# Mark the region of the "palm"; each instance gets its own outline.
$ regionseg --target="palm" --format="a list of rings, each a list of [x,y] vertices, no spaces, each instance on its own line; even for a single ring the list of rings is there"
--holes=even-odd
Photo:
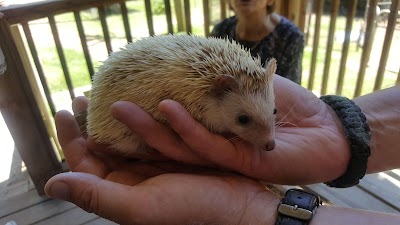
[[[136,185],[131,187],[132,195],[127,194],[127,198],[133,198],[127,202],[138,202],[138,196],[144,199],[144,204],[131,206],[132,213],[131,218],[134,222],[136,217],[135,213],[140,213],[140,218],[148,224],[160,224],[159,220],[165,224],[191,224],[192,221],[200,221],[205,224],[211,223],[211,221],[204,221],[204,218],[219,218],[220,215],[225,215],[221,221],[213,221],[213,224],[232,224],[236,221],[240,221],[242,215],[240,206],[231,208],[225,206],[234,205],[249,205],[256,195],[266,191],[258,182],[232,175],[215,175],[195,174],[173,173],[167,173],[149,178],[145,178]],[[227,221],[228,217],[231,222]],[[157,221],[153,221],[156,217]]]
[[[179,103],[167,100],[160,103],[159,109],[169,121],[174,130],[179,136],[156,122],[148,115],[136,106],[128,103],[119,103],[114,105],[114,116],[126,125],[138,135],[142,137],[147,143],[167,156],[178,161],[204,165],[217,165],[242,173],[251,177],[274,183],[293,184],[322,182],[332,180],[344,173],[349,156],[348,145],[343,137],[344,133],[332,110],[321,101],[313,94],[305,89],[283,78],[275,77],[274,84],[276,99],[277,116],[276,145],[275,150],[267,152],[257,150],[240,140],[233,140],[229,141],[221,136],[210,133],[201,125],[192,119]]]
[[[101,213],[108,211],[101,208],[100,203],[105,200],[95,194],[87,194],[92,198],[86,198],[87,202],[82,201],[82,195],[76,196],[78,205],[88,210],[97,213],[123,224],[141,224],[141,221],[146,221],[146,224],[159,224],[161,220],[165,224],[186,224],[197,221],[204,223],[231,224],[235,221],[240,221],[244,215],[244,208],[238,207],[230,208],[226,205],[235,205],[250,206],[256,196],[266,191],[265,187],[256,181],[230,173],[189,166],[173,162],[155,162],[129,161],[121,157],[94,153],[88,150],[85,139],[80,133],[79,129],[72,116],[67,112],[61,112],[56,115],[56,120],[60,142],[64,152],[67,163],[72,171],[93,174],[99,178],[94,178],[82,173],[80,179],[102,179],[113,182],[117,191],[122,183],[125,198],[121,202],[121,209],[128,209],[125,216],[115,218]],[[215,218],[221,218],[220,215],[227,215],[220,220],[215,222]],[[210,218],[214,221],[204,221],[204,218]]]
[[[238,168],[246,174],[261,179],[265,179],[272,182],[291,184],[312,183],[332,180],[341,175],[347,164],[348,154],[347,143],[342,139],[343,132],[340,124],[335,123],[336,119],[330,108],[316,97],[315,95],[301,87],[290,82],[275,82],[276,104],[276,108],[278,109],[276,134],[276,149],[270,152],[248,151],[242,151],[244,160],[243,167],[238,164]]]

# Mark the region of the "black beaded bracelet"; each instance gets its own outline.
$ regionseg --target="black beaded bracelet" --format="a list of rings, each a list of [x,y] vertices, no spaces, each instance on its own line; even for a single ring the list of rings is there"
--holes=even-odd
[[[358,184],[360,179],[364,177],[366,172],[368,160],[371,153],[370,152],[369,142],[371,138],[370,130],[364,114],[362,113],[360,108],[352,101],[346,97],[331,95],[323,96],[319,98],[332,108],[336,112],[342,123],[347,137],[350,143],[351,156],[346,173],[334,180],[326,183],[325,184],[331,187],[342,188],[350,187]]]

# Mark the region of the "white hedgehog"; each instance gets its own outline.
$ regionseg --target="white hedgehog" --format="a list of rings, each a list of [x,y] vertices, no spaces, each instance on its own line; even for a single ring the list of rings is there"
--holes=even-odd
[[[168,125],[166,121],[157,109],[159,102],[165,99],[172,99],[182,104],[193,117],[212,132],[221,134],[228,133],[233,134],[253,144],[257,147],[266,150],[270,150],[274,148],[275,105],[272,81],[276,68],[276,61],[273,59],[268,62],[266,68],[262,68],[260,58],[253,58],[249,52],[235,42],[231,42],[225,39],[209,38],[187,35],[165,35],[145,38],[129,44],[119,51],[112,53],[94,76],[90,97],[87,119],[87,131],[97,143],[108,144],[117,151],[127,154],[151,150],[142,140],[136,136],[123,124],[112,117],[110,110],[111,104],[120,100],[133,102],[152,115],[154,119]]]

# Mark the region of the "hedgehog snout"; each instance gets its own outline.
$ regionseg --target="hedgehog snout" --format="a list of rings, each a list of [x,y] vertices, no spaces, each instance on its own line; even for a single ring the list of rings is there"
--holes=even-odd
[[[265,144],[265,145],[263,149],[263,150],[268,151],[270,151],[274,149],[276,145],[275,141],[273,140],[269,141]]]

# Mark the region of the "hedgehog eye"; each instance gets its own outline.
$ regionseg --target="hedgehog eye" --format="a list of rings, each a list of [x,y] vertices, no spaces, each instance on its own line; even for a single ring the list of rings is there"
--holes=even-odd
[[[244,125],[248,124],[251,120],[249,116],[247,115],[239,115],[237,119],[240,124]]]
[[[273,111],[273,115],[275,115],[277,113],[277,109],[274,109]]]

